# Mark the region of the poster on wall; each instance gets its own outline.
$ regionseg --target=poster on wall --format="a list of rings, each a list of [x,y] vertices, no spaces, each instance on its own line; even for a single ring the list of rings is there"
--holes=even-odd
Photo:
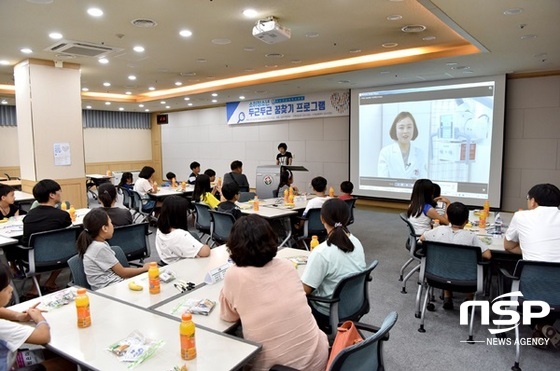
[[[251,123],[273,121],[301,119],[324,117],[349,116],[349,91],[338,91],[340,92],[309,94],[285,97],[271,98],[258,100],[234,102],[227,103],[226,108],[228,125],[246,124]]]
[[[65,143],[53,143],[54,165],[57,166],[71,166],[71,159],[70,144],[65,142]]]

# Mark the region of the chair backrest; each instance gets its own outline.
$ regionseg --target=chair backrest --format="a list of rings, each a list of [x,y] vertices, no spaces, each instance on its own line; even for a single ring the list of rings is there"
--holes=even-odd
[[[111,246],[111,249],[115,252],[115,256],[118,260],[120,264],[124,267],[128,267],[130,266],[126,255],[120,246]]]
[[[256,194],[255,192],[240,192],[238,202],[246,202],[251,200],[254,199],[254,198]]]
[[[206,204],[198,202],[195,202],[194,205],[196,212],[196,216],[195,223],[196,229],[203,233],[210,234],[211,232],[211,221],[212,223],[210,212],[210,207]]]
[[[403,213],[399,214],[400,218],[404,221],[407,226],[408,230],[408,236],[407,241],[405,247],[410,251],[413,253],[416,250],[417,246],[417,242],[420,235],[417,235],[415,231],[414,227],[410,221],[409,221],[407,216],[406,213]]]
[[[278,196],[278,189],[276,189],[272,191],[272,194],[274,198],[277,198]]]
[[[72,284],[78,286],[88,289],[91,289],[91,287],[87,281],[87,278],[84,269],[83,263],[83,259],[77,254],[68,260],[68,265],[71,271],[72,277]]]
[[[462,292],[469,292],[478,291],[478,285],[482,285],[482,267],[478,264],[482,262],[482,254],[479,246],[471,246],[429,241],[423,241],[424,256],[422,260],[420,275],[422,281],[424,277],[432,287],[447,289]]]
[[[69,259],[76,254],[76,245],[77,235],[80,229],[77,227],[66,228],[36,233],[30,235],[29,245],[31,248],[28,253],[29,255],[29,272],[30,274],[55,270],[65,268]]]
[[[139,193],[133,190],[128,190],[129,195],[131,198],[131,208],[136,211],[142,213],[142,198]]]
[[[541,300],[547,302],[550,306],[552,312],[560,312],[560,290],[557,289],[560,287],[560,263],[556,263],[536,261],[519,260],[516,267],[514,275],[520,279],[513,282],[512,291],[521,291],[523,295],[523,300]]]
[[[382,353],[382,342],[388,338],[388,333],[397,321],[398,316],[396,312],[391,312],[384,320],[379,330],[372,335],[366,338],[361,342],[346,348],[337,355],[330,366],[329,371],[349,370],[356,371],[375,371],[384,369]]]
[[[351,198],[343,201],[348,205],[350,213],[349,219],[347,223],[347,225],[353,224],[354,222],[354,211],[355,205],[357,198]]]
[[[133,197],[128,189],[124,187],[120,188],[121,191],[123,196],[123,204],[126,208],[131,209],[133,209]]]
[[[374,260],[365,270],[351,274],[345,277],[338,283],[333,292],[332,298],[340,298],[338,305],[338,316],[339,322],[350,320],[358,321],[364,314],[369,312],[370,307],[369,302],[369,297],[368,284],[371,279],[370,275],[373,270],[378,265],[378,261]]]
[[[309,209],[306,215],[306,219],[304,225],[304,236],[307,237],[314,235],[318,236],[320,240],[327,235],[327,231],[321,221],[320,217],[321,209],[319,208]]]
[[[145,222],[146,223],[132,224],[123,226],[115,227],[113,235],[111,239],[107,241],[111,246],[119,246],[123,251],[127,261],[130,261],[139,259],[143,259],[150,256],[150,248],[148,240],[149,228],[149,223]]]
[[[236,220],[232,214],[228,213],[211,210],[209,210],[212,220],[212,237],[216,242],[221,244],[226,243],[230,232],[232,227]]]

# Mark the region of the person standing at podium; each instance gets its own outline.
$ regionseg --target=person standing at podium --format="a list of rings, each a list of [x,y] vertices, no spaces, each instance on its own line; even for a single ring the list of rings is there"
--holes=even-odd
[[[282,142],[278,146],[279,153],[277,154],[276,159],[276,165],[292,165],[292,161],[293,157],[291,153],[287,151],[287,144]]]

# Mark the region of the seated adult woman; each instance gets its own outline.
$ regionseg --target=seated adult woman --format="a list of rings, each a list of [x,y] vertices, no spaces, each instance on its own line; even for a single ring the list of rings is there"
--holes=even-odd
[[[346,226],[349,216],[349,209],[345,202],[336,198],[326,200],[321,209],[321,220],[328,234],[327,239],[316,247],[309,256],[307,265],[301,279],[305,293],[323,297],[331,297],[336,286],[344,276],[364,270],[366,266],[363,247],[359,240],[349,232]],[[327,329],[329,325],[329,307],[325,304],[313,302],[312,307],[313,314],[322,329]]]
[[[119,226],[128,225],[132,224],[133,220],[132,216],[129,210],[124,208],[116,207],[117,193],[116,187],[110,183],[104,183],[99,186],[98,191],[98,199],[102,204],[104,209],[111,219],[114,226]]]
[[[276,237],[268,222],[258,215],[249,215],[237,220],[232,229],[227,243],[234,264],[226,273],[222,290],[220,294],[221,310],[221,318],[226,321],[233,322],[241,320],[243,327],[243,338],[262,344],[263,348],[253,361],[252,370],[268,370],[273,364],[280,364],[301,370],[325,370],[328,354],[328,341],[325,334],[318,328],[306,300],[297,272],[289,260],[276,258],[277,246]]]
[[[182,197],[176,196],[170,196],[165,199],[162,206],[161,213],[158,219],[158,229],[156,235],[156,248],[162,261],[168,264],[185,258],[206,257],[210,255],[210,246],[201,243],[188,232],[187,217],[188,201]]]
[[[220,202],[212,193],[212,189],[209,176],[201,174],[196,177],[194,190],[192,198],[194,202],[202,202],[208,205],[212,209],[216,209],[216,208]]]

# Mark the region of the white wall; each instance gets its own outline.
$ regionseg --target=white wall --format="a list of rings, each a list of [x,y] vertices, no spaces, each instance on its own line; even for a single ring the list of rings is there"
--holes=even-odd
[[[145,160],[152,161],[151,140],[151,131],[138,129],[97,129],[89,128],[83,130],[84,134],[84,143],[85,159],[86,163],[107,162],[130,161]],[[17,127],[0,127],[0,138],[2,138],[2,144],[0,147],[0,166],[19,166],[18,145],[18,132]]]
[[[204,109],[179,112],[169,114],[169,125],[161,125],[163,174],[169,171],[175,172],[179,179],[185,179],[190,173],[189,164],[193,161],[201,162],[202,171],[211,167],[220,176],[230,171],[229,165],[234,160],[241,160],[244,164],[243,169],[251,186],[255,186],[257,166],[275,164],[278,143],[286,142],[289,150],[294,156],[293,164],[305,166],[310,172],[297,172],[294,176],[295,180],[294,184],[302,190],[307,189],[312,178],[319,175],[324,176],[337,191],[341,182],[348,179],[349,169],[349,117],[324,118],[281,121],[228,126],[226,122],[226,114],[225,107]]]

